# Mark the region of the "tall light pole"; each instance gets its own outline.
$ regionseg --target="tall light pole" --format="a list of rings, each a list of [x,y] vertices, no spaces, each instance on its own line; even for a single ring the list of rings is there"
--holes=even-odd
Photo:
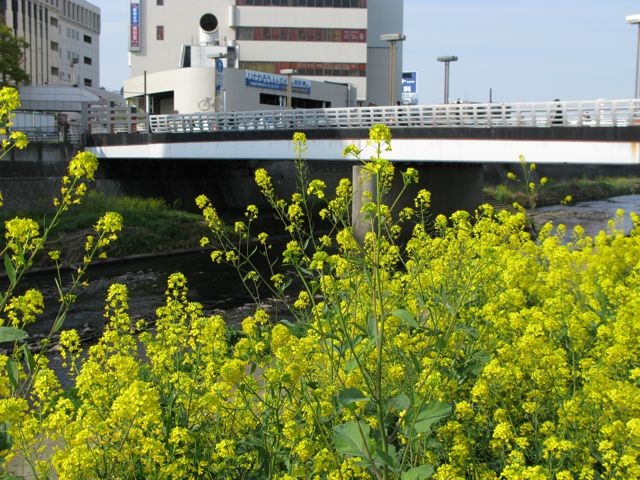
[[[633,25],[638,25],[638,35],[636,57],[636,69],[635,92],[635,99],[640,98],[640,14],[635,14],[626,16],[626,23]]]
[[[444,63],[445,67],[444,66],[445,71],[444,84],[444,98],[443,103],[445,104],[449,103],[449,63],[454,62],[458,60],[458,56],[449,55],[451,56],[441,56],[437,57],[437,61]]]
[[[293,69],[281,69],[280,72],[281,75],[287,75],[287,108],[292,108],[292,75],[297,73],[297,70]]]
[[[390,58],[389,61],[389,74],[388,97],[389,105],[395,105],[396,101],[396,81],[397,73],[396,75],[397,51],[397,42],[406,41],[406,35],[399,33],[389,33],[380,35],[380,39],[389,43]]]

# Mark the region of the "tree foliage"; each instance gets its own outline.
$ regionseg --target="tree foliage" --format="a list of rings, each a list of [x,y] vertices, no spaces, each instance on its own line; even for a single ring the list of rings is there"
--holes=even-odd
[[[8,26],[0,24],[0,74],[1,86],[14,86],[29,83],[29,76],[26,71],[22,68],[22,61],[24,54],[24,50],[28,48],[29,44],[22,38],[16,37]]]

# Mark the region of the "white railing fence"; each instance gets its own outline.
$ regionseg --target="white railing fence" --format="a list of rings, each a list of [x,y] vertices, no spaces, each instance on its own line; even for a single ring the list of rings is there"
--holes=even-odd
[[[382,123],[392,127],[454,128],[458,127],[479,128],[522,127],[614,126],[621,127],[640,124],[640,100],[595,100],[591,101],[573,101],[510,103],[423,105],[347,108],[313,109],[156,115],[150,115],[148,119],[150,133],[172,132],[176,133],[283,129],[290,130],[300,130],[314,128],[367,128],[375,124]],[[125,111],[117,112],[105,106],[101,109],[87,111],[88,133],[146,132],[146,116]]]
[[[147,132],[147,116],[145,112],[139,113],[132,112],[131,108],[123,107],[112,107],[106,104],[96,104],[84,103],[81,115],[81,122],[85,133],[96,134],[129,133],[143,133]]]

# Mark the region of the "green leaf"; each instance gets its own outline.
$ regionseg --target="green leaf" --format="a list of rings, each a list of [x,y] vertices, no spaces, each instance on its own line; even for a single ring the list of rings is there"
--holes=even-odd
[[[66,312],[63,312],[55,319],[54,324],[52,330],[51,329],[52,333],[56,333],[59,331],[63,324],[66,318]]]
[[[355,388],[348,388],[339,392],[338,397],[338,403],[343,406],[347,406],[361,401],[367,401],[370,399],[364,395],[361,391]]]
[[[11,284],[15,284],[16,280],[16,272],[15,267],[12,262],[10,256],[7,254],[5,254],[4,259],[4,265],[7,276],[8,277]]]
[[[392,315],[403,321],[407,326],[415,328],[419,328],[419,325],[414,317],[407,311],[403,309],[397,309],[392,312]]]
[[[393,472],[397,472],[399,469],[399,463],[398,454],[394,446],[395,445],[388,445],[388,451],[386,452],[383,450],[381,445],[377,444],[375,449],[374,462],[377,465],[381,465],[389,467]]]
[[[7,372],[10,381],[13,387],[17,389],[19,380],[19,371],[18,366],[14,359],[9,359],[6,364]]]
[[[370,339],[377,340],[378,336],[378,329],[377,320],[376,316],[370,313],[368,314],[367,325],[367,332]]]
[[[59,298],[61,298],[65,295],[63,293],[62,286],[59,279],[58,278],[54,278],[54,280],[58,294]]]
[[[305,276],[311,278],[314,276],[314,272],[312,272],[312,271],[302,267],[299,267],[300,272]]]
[[[340,454],[351,457],[359,457],[366,459],[370,457],[371,445],[370,432],[370,428],[366,423],[353,421],[334,427],[335,432],[334,439],[335,448]]]
[[[397,396],[392,398],[387,401],[387,408],[396,410],[400,411],[409,409],[411,405],[411,401],[407,395],[402,393]]]
[[[0,343],[5,343],[19,341],[24,339],[28,337],[28,335],[25,331],[15,327],[0,326]]]
[[[449,404],[438,401],[434,401],[424,405],[416,415],[411,423],[413,424],[413,430],[418,433],[426,433],[430,431],[432,425],[449,415],[452,409]]]
[[[346,374],[353,372],[357,366],[357,360],[355,357],[351,357],[345,364],[345,368],[344,366],[345,372]]]
[[[34,373],[36,365],[34,358],[30,349],[26,344],[23,344],[22,347],[23,355],[28,368],[30,373]]]
[[[279,321],[289,328],[290,333],[297,338],[301,338],[307,333],[308,327],[305,322],[293,322],[287,319],[283,319]]]
[[[401,480],[426,480],[432,477],[434,473],[434,467],[430,465],[423,465],[413,468],[401,474]]]

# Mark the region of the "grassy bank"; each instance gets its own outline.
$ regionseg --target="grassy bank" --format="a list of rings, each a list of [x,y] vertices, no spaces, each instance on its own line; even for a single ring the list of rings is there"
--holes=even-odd
[[[603,199],[608,197],[640,193],[640,177],[603,177],[594,179],[584,178],[557,181],[551,178],[538,192],[537,199],[537,206],[559,205],[568,194],[572,197],[572,202]],[[521,185],[515,182],[507,184],[485,186],[484,193],[484,198],[487,202],[511,205],[514,201],[526,206],[528,200]]]
[[[64,222],[55,230],[50,238],[49,249],[62,251],[65,263],[74,264],[84,256],[84,243],[86,236],[91,233],[94,224],[107,211],[119,212],[124,218],[124,228],[118,240],[110,248],[109,258],[120,258],[136,254],[168,252],[174,250],[198,248],[200,239],[207,231],[200,215],[175,209],[161,199],[146,199],[134,197],[111,197],[97,192],[89,192],[80,205],[74,206],[72,213],[66,217]],[[2,212],[2,221],[18,216],[28,216],[35,219],[44,219],[46,214],[39,212]]]
[[[137,254],[162,253],[175,250],[198,248],[200,238],[209,233],[200,215],[176,209],[160,199],[146,199],[135,197],[113,197],[90,191],[81,204],[74,207],[73,212],[50,238],[49,249],[62,250],[66,264],[75,264],[83,257],[85,236],[92,232],[92,227],[105,211],[114,211],[123,215],[125,223],[124,230],[110,250],[109,258],[120,258]],[[558,181],[551,179],[538,191],[537,206],[559,204],[567,195],[571,195],[573,202],[598,199],[640,192],[640,177],[609,177],[593,179],[578,179]],[[512,182],[508,184],[485,186],[484,197],[486,202],[509,205],[517,201],[525,206],[528,200],[519,184]],[[46,218],[43,212],[7,212],[0,213],[0,220],[4,221],[17,216],[28,216],[32,218]],[[41,266],[48,262],[42,259]]]

